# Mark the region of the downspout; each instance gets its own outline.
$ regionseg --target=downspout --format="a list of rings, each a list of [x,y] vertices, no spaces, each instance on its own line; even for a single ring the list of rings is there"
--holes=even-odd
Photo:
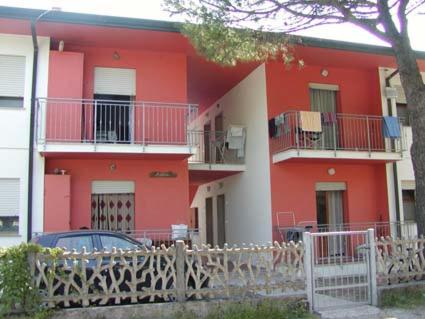
[[[396,221],[400,223],[400,201],[399,194],[398,177],[397,162],[393,162],[395,163],[392,163],[394,182],[395,201],[396,205]],[[397,68],[396,70],[389,75],[385,80],[386,87],[390,87],[391,85],[390,80],[400,72]],[[388,113],[389,116],[393,116],[392,105],[392,99],[387,97]]]
[[[33,62],[31,92],[30,120],[29,135],[29,145],[28,168],[28,181],[27,224],[27,241],[30,241],[32,236],[32,224],[33,180],[33,169],[34,147],[34,135],[36,99],[36,90],[38,67],[38,55],[39,49],[36,32],[36,23],[40,17],[31,21],[31,31],[33,46]]]

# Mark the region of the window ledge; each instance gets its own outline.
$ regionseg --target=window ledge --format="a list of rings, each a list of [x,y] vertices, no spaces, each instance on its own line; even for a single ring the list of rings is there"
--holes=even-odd
[[[0,232],[0,237],[20,237],[18,238],[22,237],[19,233],[5,232]]]

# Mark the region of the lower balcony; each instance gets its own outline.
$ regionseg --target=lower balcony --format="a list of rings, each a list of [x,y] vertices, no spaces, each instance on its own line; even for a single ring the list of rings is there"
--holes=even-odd
[[[188,130],[188,126],[197,116],[197,106],[189,104],[141,102],[114,100],[89,100],[44,98],[38,99],[37,122],[37,140],[38,150],[42,153],[95,153],[124,154],[128,153],[143,154],[180,154],[186,157],[190,156],[191,151]]]
[[[273,163],[296,159],[331,159],[354,160],[375,160],[388,162],[402,160],[405,149],[403,134],[404,131],[399,121],[397,121],[399,134],[392,135],[385,130],[386,123],[383,116],[354,115],[334,113],[325,115],[321,114],[320,123],[315,123],[314,131],[302,126],[300,111],[290,111],[282,115],[281,122],[276,128],[276,132],[271,140],[272,157]]]

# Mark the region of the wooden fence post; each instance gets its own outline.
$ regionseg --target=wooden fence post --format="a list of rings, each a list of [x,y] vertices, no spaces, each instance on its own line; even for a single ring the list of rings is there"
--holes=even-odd
[[[185,269],[185,262],[186,246],[183,240],[177,240],[176,243],[176,281],[177,301],[180,302],[184,302],[186,299],[186,292]]]

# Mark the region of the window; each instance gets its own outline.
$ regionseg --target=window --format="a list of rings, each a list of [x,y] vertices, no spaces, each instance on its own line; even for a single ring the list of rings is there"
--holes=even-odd
[[[118,249],[128,250],[133,249],[138,246],[134,243],[119,237],[102,235],[100,237],[102,246],[105,250],[110,251],[114,247]]]
[[[92,236],[88,235],[83,235],[79,236],[71,236],[67,237],[59,238],[56,244],[56,247],[63,248],[67,248],[65,249],[70,250],[74,249],[79,252],[82,251],[82,248],[85,247],[87,251],[93,251],[93,245]]]
[[[406,221],[415,221],[415,191],[413,190],[402,190],[403,205],[404,219]]]
[[[19,229],[19,218],[20,184],[20,179],[14,179],[0,178],[0,233],[18,233]]]
[[[25,82],[25,57],[19,56],[0,55],[0,108],[9,107],[23,107],[23,102]]]
[[[411,126],[411,115],[406,103],[397,103],[396,105],[397,111],[397,115],[400,119],[401,123],[406,126]]]

